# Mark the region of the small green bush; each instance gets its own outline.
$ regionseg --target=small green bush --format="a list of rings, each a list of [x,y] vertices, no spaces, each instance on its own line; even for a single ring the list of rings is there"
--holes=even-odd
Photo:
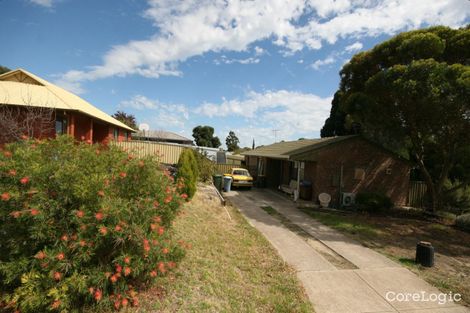
[[[466,214],[464,214],[457,217],[455,221],[455,225],[460,229],[470,232],[470,213]]]
[[[383,194],[370,192],[363,192],[356,195],[355,201],[357,209],[364,212],[375,213],[382,212],[389,209],[393,208],[393,203],[389,197]]]
[[[196,163],[193,151],[190,149],[185,149],[181,154],[177,164],[178,170],[177,175],[178,185],[187,196],[187,199],[191,199],[195,194],[196,190],[197,177],[194,168],[197,167],[197,163]]]
[[[193,150],[195,155],[195,158],[197,163],[199,175],[199,180],[203,182],[207,182],[212,181],[212,176],[215,172],[215,166],[214,162],[213,162],[207,158],[207,153],[205,153],[195,150]]]
[[[27,140],[6,146],[0,153],[0,303],[0,310],[28,312],[63,312],[80,311],[85,306],[92,306],[118,309],[122,307],[138,304],[137,288],[155,279],[174,267],[183,255],[183,250],[172,237],[170,227],[184,196],[173,182],[169,174],[163,172],[155,158],[136,159],[118,148],[75,143],[73,139],[65,136],[52,140],[38,142]]]

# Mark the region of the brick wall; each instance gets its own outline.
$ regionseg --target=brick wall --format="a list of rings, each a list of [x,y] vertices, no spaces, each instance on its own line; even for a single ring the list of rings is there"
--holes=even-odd
[[[342,179],[343,183],[342,192],[378,192],[383,193],[390,197],[396,205],[406,205],[409,186],[409,175],[410,167],[408,163],[395,157],[383,149],[360,138],[354,138],[321,149],[317,151],[316,162],[308,162],[306,170],[314,172],[313,187],[313,193],[314,199],[317,199],[319,194],[323,192],[329,193],[332,197],[333,204],[337,205],[339,201],[339,178],[341,174],[341,166],[343,169]]]

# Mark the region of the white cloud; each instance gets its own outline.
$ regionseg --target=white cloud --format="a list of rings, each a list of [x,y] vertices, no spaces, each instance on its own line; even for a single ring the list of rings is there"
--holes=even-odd
[[[336,62],[336,58],[332,55],[329,56],[322,60],[316,60],[311,66],[313,69],[318,70],[322,67],[327,65],[332,64]]]
[[[251,57],[244,59],[230,59],[224,56],[223,56],[219,59],[214,60],[214,63],[218,65],[222,64],[233,64],[235,63],[247,65],[245,64],[256,64],[260,62],[260,59]]]
[[[362,49],[363,48],[363,44],[360,42],[356,42],[352,44],[345,47],[345,51],[349,53],[355,52]]]
[[[189,118],[189,111],[185,105],[181,104],[166,104],[159,101],[150,99],[142,95],[136,95],[129,100],[125,100],[120,103],[120,107],[132,108],[138,110],[153,110],[156,114],[149,114],[149,118],[152,122],[153,129],[161,129],[171,127],[184,128]]]
[[[258,46],[255,46],[254,48],[255,56],[260,56],[266,53],[266,50]]]
[[[30,0],[30,2],[35,4],[38,5],[45,7],[48,7],[49,8],[53,6],[53,0]]]
[[[263,40],[270,40],[288,55],[303,49],[320,49],[325,42],[333,44],[340,38],[358,38],[388,34],[421,26],[439,24],[457,26],[464,24],[470,13],[470,2],[462,0],[443,0],[439,1],[419,0],[338,0],[334,1],[322,0],[263,0],[253,1],[237,0],[231,1],[209,0],[147,0],[149,7],[143,15],[152,20],[157,30],[154,36],[145,40],[136,40],[113,47],[105,54],[101,65],[93,66],[88,70],[66,72],[61,79],[73,82],[99,79],[114,76],[122,76],[135,74],[155,78],[161,75],[181,75],[178,69],[178,64],[194,56],[201,55],[207,52],[234,51],[247,51],[250,44]],[[300,17],[309,15],[308,23],[300,23]],[[34,0],[45,3],[49,0]]]
[[[268,134],[267,130],[272,130],[274,127],[281,130],[278,138],[288,139],[292,139],[292,136],[311,136],[320,130],[329,114],[331,105],[331,97],[323,98],[313,94],[282,90],[276,91],[267,91],[263,93],[259,93],[252,91],[247,93],[243,99],[223,99],[221,103],[205,103],[199,106],[194,112],[209,117],[241,117],[246,119],[249,124],[254,125],[267,125],[267,127],[263,127],[265,137],[273,139],[272,133]],[[245,133],[249,138],[250,134],[249,129],[244,128]]]

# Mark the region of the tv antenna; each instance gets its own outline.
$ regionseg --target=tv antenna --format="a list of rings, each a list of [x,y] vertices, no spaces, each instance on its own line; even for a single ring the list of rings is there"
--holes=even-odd
[[[277,140],[277,133],[281,130],[277,129],[273,129],[272,131],[274,135],[275,139],[274,143],[275,142],[276,144]]]

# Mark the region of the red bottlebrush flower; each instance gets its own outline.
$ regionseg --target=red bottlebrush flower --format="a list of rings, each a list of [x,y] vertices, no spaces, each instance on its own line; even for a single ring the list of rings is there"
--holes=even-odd
[[[41,267],[43,268],[47,268],[49,264],[50,263],[41,263]]]
[[[117,282],[118,278],[116,275],[112,275],[110,278],[110,280],[113,284]]]
[[[124,172],[120,172],[119,175],[121,178],[124,178],[128,175]]]
[[[165,191],[167,194],[171,192],[171,190],[169,186],[167,186]]]
[[[64,253],[60,253],[56,255],[56,258],[60,261],[64,259],[65,258],[65,254]]]
[[[120,309],[121,301],[120,300],[116,300],[114,303],[114,307],[117,311],[118,310]]]
[[[56,300],[51,304],[51,308],[54,309],[58,309],[60,306],[61,305],[61,301],[60,300]]]
[[[152,231],[157,229],[157,225],[152,223],[151,225],[150,223],[150,227]]]
[[[133,298],[132,300],[132,304],[134,307],[139,306],[139,303],[138,298]]]
[[[17,171],[15,169],[11,169],[10,171],[9,169],[9,175],[12,176],[16,176],[17,175]]]
[[[91,295],[92,294],[94,293],[94,288],[93,287],[89,287],[89,291]]]
[[[5,157],[10,158],[12,155],[13,154],[9,151],[4,151],[4,153],[3,153]]]
[[[132,271],[130,267],[125,267],[124,270],[124,276],[126,276],[130,275],[131,271]]]
[[[126,257],[125,256],[124,261],[126,264],[130,264],[130,257]]]
[[[158,201],[154,201],[153,203],[153,207],[156,208],[160,206],[158,205],[160,205]]]
[[[127,298],[123,298],[121,302],[121,303],[123,307],[127,307],[128,305],[128,299]]]
[[[27,140],[29,137],[26,135],[22,135],[21,138],[23,140]]]
[[[157,223],[160,223],[161,221],[161,217],[157,216],[156,217],[155,216],[153,220]]]
[[[182,199],[187,199],[188,197],[189,196],[185,193],[181,194],[181,196]]]
[[[95,218],[99,221],[103,219],[104,217],[103,213],[99,212],[98,211],[95,215]]]
[[[85,143],[92,144],[92,140],[89,139],[85,141],[87,142]]]
[[[167,248],[163,248],[162,251],[163,254],[168,254],[169,253],[169,249]]]
[[[103,190],[99,190],[97,194],[99,195],[97,196],[104,197],[105,195],[105,194]]]
[[[122,270],[122,266],[118,264],[115,265],[116,271],[116,272],[120,273]]]
[[[82,247],[86,246],[86,241],[82,240],[80,240],[79,243],[80,246]]]
[[[65,233],[61,238],[62,241],[68,241],[68,237]]]
[[[138,164],[139,167],[144,167],[145,163],[144,165],[144,161],[140,160]]]
[[[46,256],[46,255],[43,251],[39,251],[35,256],[35,258],[41,260],[45,258]]]
[[[77,240],[77,235],[75,234],[73,234],[69,237],[73,240]]]
[[[8,192],[4,192],[1,196],[2,201],[6,201],[10,200],[11,197],[9,193]]]
[[[35,209],[31,209],[30,212],[31,215],[34,216],[38,215],[40,212],[39,210]]]
[[[29,183],[29,177],[26,176],[26,177],[21,178],[20,181],[21,184],[25,185]]]
[[[176,263],[172,261],[171,261],[167,263],[169,268],[175,268],[176,267]]]
[[[95,291],[94,296],[95,299],[98,303],[102,298],[102,291],[98,289],[98,290]]]
[[[163,262],[159,262],[158,265],[158,269],[161,273],[165,273],[166,272],[165,265]]]
[[[15,218],[19,218],[21,216],[21,212],[19,211],[14,211],[10,213],[11,216]]]
[[[157,272],[155,271],[151,271],[150,274],[151,277],[156,277],[157,276]]]
[[[62,276],[63,275],[59,272],[54,272],[53,276],[54,278],[54,280],[59,281],[61,280]]]
[[[105,226],[101,226],[103,227],[100,227],[99,231],[102,235],[106,235],[108,231],[106,227]]]
[[[82,136],[79,138],[83,141],[86,139],[85,136]]]
[[[158,233],[159,235],[163,235],[164,231],[164,227],[159,227],[158,229]]]
[[[84,216],[84,212],[80,210],[76,212],[76,216],[79,218],[82,218]]]
[[[119,231],[118,232],[122,230],[122,227],[120,225],[116,225],[115,227],[115,231]]]
[[[164,203],[167,204],[171,202],[173,198],[172,197],[170,194],[169,196],[168,196],[164,199]]]

